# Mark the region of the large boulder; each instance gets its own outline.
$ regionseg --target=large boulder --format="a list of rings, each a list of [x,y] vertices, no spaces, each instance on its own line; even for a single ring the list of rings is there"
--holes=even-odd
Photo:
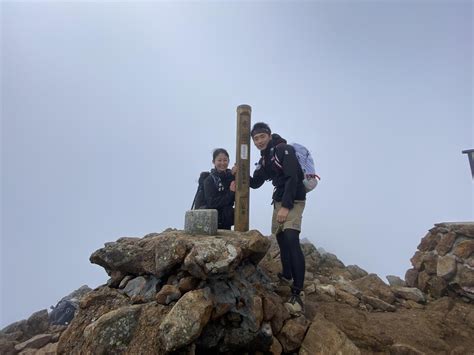
[[[318,314],[312,321],[312,323],[301,346],[300,355],[349,354],[360,354],[360,350],[355,345],[347,336],[344,332],[339,329],[336,325],[324,318],[324,315]]]
[[[160,339],[164,346],[165,351],[170,352],[178,349],[190,344],[199,337],[204,327],[208,322],[212,313],[213,303],[210,288],[187,292],[176,304],[166,316],[160,326]]]
[[[106,243],[104,248],[98,250],[91,255],[90,261],[104,267],[108,273],[117,270],[125,274],[140,275],[153,275],[160,279],[168,276],[173,269],[181,267],[192,275],[202,279],[212,276],[226,275],[230,276],[240,262],[245,259],[249,259],[256,264],[264,257],[270,245],[270,240],[264,237],[257,231],[250,231],[245,233],[229,232],[223,232],[217,236],[194,236],[178,231],[171,231],[145,238],[120,238],[116,242]]]
[[[376,274],[371,274],[351,282],[353,286],[361,291],[365,294],[369,296],[378,298],[385,302],[390,304],[395,301],[395,297],[392,291],[389,286],[382,281]]]

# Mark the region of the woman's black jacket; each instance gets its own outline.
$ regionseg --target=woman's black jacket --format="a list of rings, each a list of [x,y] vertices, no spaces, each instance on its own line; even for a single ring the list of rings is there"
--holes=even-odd
[[[230,229],[234,222],[234,209],[235,193],[229,190],[230,184],[234,179],[234,177],[229,169],[223,172],[219,172],[212,168],[210,175],[204,180],[204,194],[206,201],[206,205],[208,209],[216,209],[218,212],[218,229]]]

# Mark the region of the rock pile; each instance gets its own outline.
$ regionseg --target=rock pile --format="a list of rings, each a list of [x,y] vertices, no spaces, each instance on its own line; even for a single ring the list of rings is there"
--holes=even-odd
[[[12,323],[0,331],[0,354],[36,354],[40,355],[45,354],[55,354],[59,338],[68,325],[56,324],[55,320],[65,317],[69,310],[56,306],[50,314],[46,308],[32,314],[28,319]],[[71,302],[73,304],[78,304],[81,298],[92,290],[88,286],[84,285],[63,298],[58,303],[59,306],[65,302]]]
[[[73,321],[68,326],[53,326],[46,310],[35,313],[27,320],[12,324],[0,332],[0,354],[70,354],[74,353],[115,354],[288,354],[371,353],[412,354],[435,353],[465,354],[474,348],[474,306],[471,302],[469,271],[472,267],[472,224],[438,224],[422,241],[415,256],[416,268],[408,271],[406,281],[392,275],[387,276],[388,284],[374,274],[370,274],[356,265],[345,266],[336,256],[307,243],[302,244],[306,265],[304,314],[290,315],[283,304],[290,295],[290,286],[278,283],[277,273],[281,271],[279,251],[276,240],[262,236],[257,230],[244,233],[218,230],[217,235],[191,235],[172,229],[138,238],[124,237],[91,254],[90,261],[103,267],[110,277],[107,283],[83,295],[61,299],[78,303]],[[447,272],[441,259],[453,255],[456,263],[455,271]],[[446,285],[442,292],[436,293],[437,278],[443,279]]]
[[[409,286],[416,287],[436,299],[446,295],[455,293],[467,300],[474,301],[474,223],[441,223],[434,226],[421,241],[415,254],[411,259],[413,268],[408,270],[405,276],[406,282]]]
[[[243,233],[219,231],[217,236],[191,236],[175,229],[159,234],[151,234],[141,238],[122,238],[93,253],[90,261],[104,267],[110,277],[107,286],[96,289],[82,300],[79,311],[70,327],[62,335],[58,348],[58,353],[91,352],[97,353],[112,352],[139,353],[145,349],[152,353],[162,353],[195,351],[200,353],[219,352],[239,353],[250,351],[268,351],[272,345],[274,337],[280,337],[284,344],[288,332],[294,331],[290,318],[277,294],[272,291],[267,277],[258,266],[270,246],[270,240],[256,231]],[[300,341],[287,346],[299,347],[309,322],[304,317],[296,322],[301,330]]]

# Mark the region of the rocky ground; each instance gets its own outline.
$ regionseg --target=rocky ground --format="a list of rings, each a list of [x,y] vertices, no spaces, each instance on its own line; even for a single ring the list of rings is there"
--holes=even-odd
[[[217,236],[191,236],[176,230],[150,234],[142,238],[122,238],[91,254],[91,261],[103,267],[110,278],[106,284],[81,296],[73,322],[65,326],[52,325],[46,310],[39,311],[26,320],[9,325],[0,332],[0,354],[72,354],[76,353],[173,354],[251,353],[275,354],[474,354],[474,315],[473,292],[474,224],[438,224],[423,238],[412,261],[413,269],[407,270],[406,281],[394,276],[387,277],[389,284],[355,265],[346,266],[334,255],[319,251],[311,244],[303,244],[306,262],[305,311],[303,315],[290,315],[283,305],[290,293],[290,288],[277,282],[276,273],[280,271],[279,251],[275,241],[255,231],[244,233],[220,231]]]

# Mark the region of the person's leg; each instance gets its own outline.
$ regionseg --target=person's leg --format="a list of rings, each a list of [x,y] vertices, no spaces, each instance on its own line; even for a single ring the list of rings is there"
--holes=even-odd
[[[304,286],[305,266],[305,262],[304,255],[302,251],[299,239],[299,235],[301,230],[302,215],[305,205],[305,201],[295,201],[294,206],[290,211],[284,225],[284,239],[289,251],[290,267],[293,278],[292,295],[288,302],[285,303],[285,306],[291,314],[297,314],[304,311],[304,305],[301,297]]]
[[[304,286],[305,266],[305,261],[299,240],[299,236],[301,229],[302,221],[302,217],[305,205],[305,201],[294,201],[293,209],[291,209],[283,226],[285,244],[288,249],[291,273],[293,277],[293,286],[295,294],[302,290]]]
[[[288,280],[290,280],[293,278],[291,264],[290,246],[284,232],[279,232],[276,236],[280,251],[280,256],[282,268],[281,276]]]
[[[280,252],[280,256],[282,268],[282,272],[277,274],[280,280],[286,282],[290,282],[292,278],[290,262],[290,257],[289,250],[283,231],[283,225],[277,222],[276,216],[278,211],[281,206],[281,202],[274,202],[273,204],[272,227],[272,235],[276,237],[278,244]]]
[[[303,252],[302,252],[299,240],[299,231],[291,229],[286,229],[284,233],[289,249],[291,269],[293,277],[293,284],[291,288],[292,294],[289,300],[285,304],[286,309],[292,314],[299,314],[304,311],[304,303],[302,297],[302,293],[304,285],[305,267],[305,261]]]
[[[305,262],[304,255],[301,248],[299,237],[300,232],[296,230],[292,229],[286,229],[283,234],[284,234],[283,240],[285,240],[288,251],[288,257],[291,270],[291,273],[293,277],[293,285],[292,289],[295,294],[303,290],[304,285],[305,267]]]

